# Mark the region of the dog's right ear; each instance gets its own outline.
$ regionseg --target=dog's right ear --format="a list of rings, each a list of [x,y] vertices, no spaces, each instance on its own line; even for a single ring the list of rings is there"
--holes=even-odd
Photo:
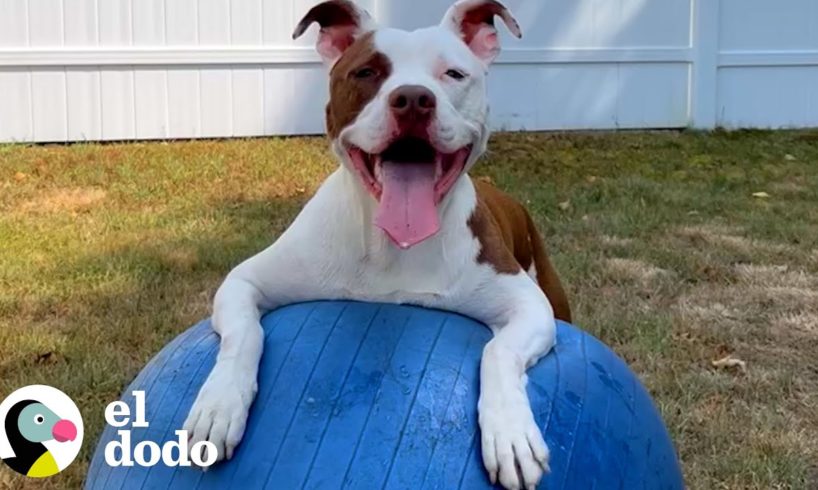
[[[348,0],[330,0],[321,3],[311,8],[297,26],[293,34],[293,39],[300,37],[312,23],[317,22],[320,26],[319,36],[315,48],[329,68],[337,61],[348,47],[360,36],[375,29],[375,24],[368,12]]]

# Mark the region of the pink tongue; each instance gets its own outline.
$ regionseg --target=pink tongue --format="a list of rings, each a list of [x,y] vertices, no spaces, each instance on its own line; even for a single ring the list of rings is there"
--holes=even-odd
[[[431,163],[397,163],[384,161],[381,166],[382,193],[374,223],[384,230],[394,243],[400,247],[406,249],[424,240],[437,232],[440,228],[435,200],[435,165]]]

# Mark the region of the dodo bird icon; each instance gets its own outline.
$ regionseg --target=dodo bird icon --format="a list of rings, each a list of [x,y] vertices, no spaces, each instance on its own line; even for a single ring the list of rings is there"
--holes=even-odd
[[[7,412],[4,423],[6,436],[9,444],[14,453],[13,457],[4,458],[3,462],[17,472],[30,477],[47,477],[60,472],[60,468],[54,456],[44,443],[53,440],[62,443],[75,440],[77,436],[77,426],[71,421],[60,417],[43,403],[32,399],[26,399],[16,402]]]

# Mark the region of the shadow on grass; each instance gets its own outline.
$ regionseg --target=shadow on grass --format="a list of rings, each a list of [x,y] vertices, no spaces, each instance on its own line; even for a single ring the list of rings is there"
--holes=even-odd
[[[83,449],[77,461],[63,473],[47,482],[47,488],[79,488],[104,425],[104,410],[107,404],[117,399],[124,388],[156,353],[174,337],[209,314],[213,294],[229,270],[243,260],[266,247],[283,231],[306,200],[299,197],[287,199],[226,201],[215,203],[202,211],[218,217],[218,225],[210,232],[193,236],[184,234],[171,240],[131,242],[105,253],[90,253],[74,261],[65,262],[50,272],[54,276],[73,278],[92,275],[91,286],[73,292],[62,309],[55,300],[45,298],[30,306],[38,320],[35,335],[56,336],[7,362],[0,363],[0,376],[11,386],[41,383],[54,386],[66,392],[78,405],[83,415],[85,430]],[[8,483],[16,487],[28,487],[32,482],[9,475]],[[6,479],[0,473],[0,488]],[[10,344],[20,343],[11,337]]]

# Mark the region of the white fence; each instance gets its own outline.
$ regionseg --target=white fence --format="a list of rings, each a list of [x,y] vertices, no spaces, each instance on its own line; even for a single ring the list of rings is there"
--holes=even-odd
[[[312,50],[314,32],[295,42],[289,39],[294,25],[316,0],[0,0],[0,141],[60,141],[245,136],[323,132],[323,108],[327,94],[324,70]],[[507,0],[524,30],[522,42],[505,36],[505,48],[490,78],[493,126],[507,129],[647,128],[652,127],[791,127],[818,126],[818,0]],[[451,0],[358,0],[384,25],[412,28],[438,22]]]

